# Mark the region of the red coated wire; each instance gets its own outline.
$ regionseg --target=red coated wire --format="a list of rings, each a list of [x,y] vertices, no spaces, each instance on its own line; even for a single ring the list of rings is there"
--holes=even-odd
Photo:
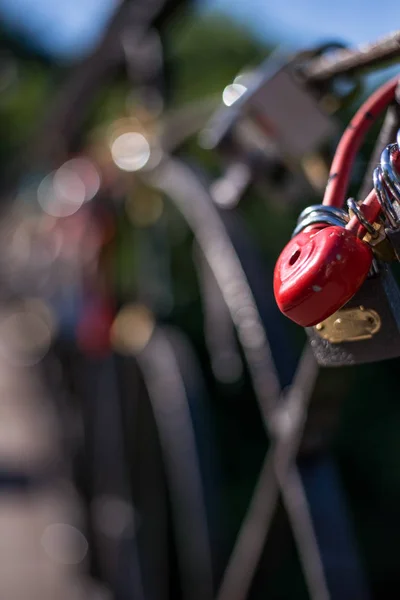
[[[395,96],[395,92],[399,82],[399,76],[396,76],[377,89],[359,109],[344,132],[336,151],[332,164],[324,197],[323,204],[339,207],[343,206],[349,182],[350,174],[355,158],[365,135],[375,120],[388,106]],[[379,213],[380,209],[376,195],[373,191],[362,205],[369,206],[367,219],[375,220]],[[346,228],[355,231],[359,225],[358,219],[352,219]]]

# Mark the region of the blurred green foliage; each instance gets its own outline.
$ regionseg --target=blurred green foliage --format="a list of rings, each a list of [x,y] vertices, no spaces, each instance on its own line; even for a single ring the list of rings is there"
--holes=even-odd
[[[232,81],[239,71],[256,66],[268,53],[269,49],[251,38],[246,31],[231,22],[225,17],[211,17],[195,18],[185,15],[171,21],[167,34],[167,63],[171,64],[171,76],[172,103],[177,105],[196,100],[211,94],[220,94],[224,87]]]

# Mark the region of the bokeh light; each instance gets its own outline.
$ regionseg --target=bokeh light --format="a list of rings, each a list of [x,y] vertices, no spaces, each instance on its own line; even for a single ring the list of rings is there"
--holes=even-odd
[[[122,536],[127,536],[132,534],[134,525],[134,514],[132,505],[126,501],[115,496],[105,495],[101,495],[94,500],[92,504],[92,511],[94,523],[99,531],[112,538],[118,538]]]
[[[83,561],[88,551],[88,543],[85,537],[77,528],[65,523],[56,523],[47,526],[41,538],[41,543],[48,556],[53,560],[59,563],[67,565],[79,564]]]
[[[96,194],[100,187],[100,176],[92,163],[84,159],[73,159],[63,164],[60,168],[46,176],[39,185],[37,192],[37,197],[39,204],[44,212],[49,215],[55,217],[67,217],[76,213],[82,206],[86,202],[92,199]]]
[[[137,171],[143,168],[148,162],[150,158],[151,152],[149,143],[145,136],[141,133],[132,131],[124,133],[119,136],[112,142],[111,149],[112,156],[115,163],[121,170],[131,172]]]
[[[222,97],[223,102],[227,107],[231,106],[239,99],[240,99],[247,90],[245,86],[239,83],[232,83],[225,87]]]
[[[0,318],[0,354],[13,364],[32,365],[38,363],[47,353],[56,330],[56,323],[54,315],[49,306],[39,298],[25,301],[6,311]]]
[[[142,305],[136,304],[124,306],[120,311],[116,317],[111,330],[111,339],[114,349],[123,354],[136,354],[145,348],[149,341],[154,330],[155,324],[154,316],[148,308]]]

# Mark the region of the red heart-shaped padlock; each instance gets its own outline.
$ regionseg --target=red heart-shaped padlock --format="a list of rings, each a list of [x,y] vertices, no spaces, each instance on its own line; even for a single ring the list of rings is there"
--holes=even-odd
[[[280,310],[289,318],[303,327],[312,326],[324,320],[344,305],[358,290],[366,278],[372,263],[373,254],[369,246],[358,238],[355,234],[339,226],[330,226],[320,230],[300,233],[289,242],[282,252],[275,267],[274,278],[274,294]]]

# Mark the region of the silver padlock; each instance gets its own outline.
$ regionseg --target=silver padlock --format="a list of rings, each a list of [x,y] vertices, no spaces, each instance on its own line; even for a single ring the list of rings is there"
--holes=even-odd
[[[337,132],[337,123],[329,114],[322,109],[319,100],[296,74],[294,67],[280,56],[271,56],[260,67],[251,73],[240,75],[224,89],[222,106],[203,133],[203,139],[210,145],[215,147],[222,143],[225,137],[234,129],[238,143],[254,145],[254,149],[279,148],[285,155],[298,162],[306,155],[313,152]]]
[[[201,135],[202,146],[209,148],[217,148],[227,162],[242,162],[250,168],[254,183],[261,184],[268,193],[268,199],[273,201],[275,193],[280,201],[294,202],[323,189],[328,175],[327,167],[320,158],[316,169],[317,154],[323,144],[338,132],[338,126],[332,116],[323,110],[317,94],[298,76],[296,58],[291,62],[281,56],[268,58],[261,66],[251,73],[239,75],[223,92],[223,103]]]

